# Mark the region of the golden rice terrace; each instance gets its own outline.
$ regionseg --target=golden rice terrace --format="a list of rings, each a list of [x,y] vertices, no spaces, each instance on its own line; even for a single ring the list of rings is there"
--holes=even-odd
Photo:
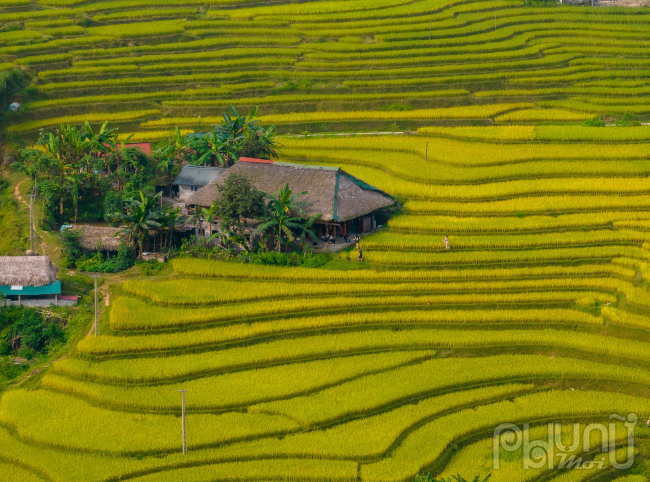
[[[186,258],[173,259],[174,275],[163,279],[132,279],[120,285],[100,323],[100,336],[82,339],[71,354],[38,375],[38,382],[4,391],[0,399],[0,479],[33,482],[233,482],[409,482],[430,471],[437,479],[487,477],[493,482],[640,482],[650,479],[650,286],[650,125],[650,8],[531,6],[520,1],[374,0],[283,2],[211,0],[0,0],[0,51],[4,70],[16,65],[32,78],[36,95],[6,124],[7,135],[34,141],[40,129],[68,123],[109,121],[138,141],[155,141],[174,128],[207,132],[230,103],[245,112],[259,105],[262,125],[277,124],[281,133],[391,132],[389,136],[314,136],[281,138],[282,161],[338,168],[399,199],[400,211],[380,230],[361,239],[364,261],[358,270],[355,251],[339,254],[338,269],[266,266]],[[492,437],[501,424],[514,424],[522,440],[546,440],[549,423],[555,423],[561,450],[528,451]],[[182,454],[180,390],[185,390],[188,453]],[[591,436],[572,445],[572,436],[590,424],[598,424]],[[598,116],[607,126],[582,124]]]

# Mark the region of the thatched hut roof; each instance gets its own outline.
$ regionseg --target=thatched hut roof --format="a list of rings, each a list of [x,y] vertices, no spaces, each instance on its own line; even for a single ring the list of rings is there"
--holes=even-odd
[[[224,168],[212,167],[185,165],[173,183],[176,185],[185,185],[202,187],[205,186],[214,180],[227,170]]]
[[[86,225],[73,225],[70,229],[76,229],[81,231],[82,235],[79,242],[82,247],[87,250],[94,251],[99,247],[101,250],[118,251],[122,238],[122,234],[117,234],[124,229],[120,228],[105,227]]]
[[[47,256],[2,256],[0,259],[0,286],[35,286],[35,287],[48,285],[56,281],[56,276],[58,269]]]
[[[390,195],[366,183],[337,167],[307,165],[242,158],[224,174],[191,195],[188,200],[187,205],[206,207],[212,206],[218,195],[216,184],[223,184],[230,174],[241,174],[249,176],[254,186],[259,190],[272,194],[288,183],[294,193],[308,191],[298,199],[313,205],[303,209],[310,216],[321,213],[320,221],[347,221],[370,213],[380,208],[392,205],[396,202]]]

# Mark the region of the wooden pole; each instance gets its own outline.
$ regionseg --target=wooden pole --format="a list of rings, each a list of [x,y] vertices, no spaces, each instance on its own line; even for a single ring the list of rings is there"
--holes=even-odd
[[[33,194],[29,196],[30,198],[30,248],[33,252],[34,250],[34,244],[33,225],[34,221],[33,220],[33,208],[34,194],[32,193]]]
[[[185,393],[189,390],[184,389],[182,390],[178,390],[182,395],[182,448],[183,454],[187,454],[187,448],[186,427],[186,420],[185,397]]]

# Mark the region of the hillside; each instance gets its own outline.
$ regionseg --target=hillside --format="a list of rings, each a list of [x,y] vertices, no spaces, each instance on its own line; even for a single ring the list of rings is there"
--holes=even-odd
[[[175,128],[207,132],[230,103],[245,111],[259,105],[263,125],[277,124],[282,133],[412,132],[402,135],[281,137],[281,161],[338,167],[397,198],[400,208],[384,227],[361,239],[364,261],[359,265],[356,251],[344,250],[321,268],[282,267],[178,257],[161,273],[132,271],[112,287],[98,337],[86,337],[66,356],[21,385],[3,392],[0,399],[0,473],[19,481],[80,482],[260,482],[435,482],[418,474],[504,482],[637,482],[650,480],[650,255],[650,124],[648,37],[649,8],[543,6],[547,2],[418,0],[362,0],[259,3],[253,0],[41,0],[0,0],[1,43],[7,69],[18,65],[34,82],[23,111],[7,119],[8,138],[29,144],[42,128],[68,122],[109,120],[135,140],[154,141]],[[494,468],[494,433],[501,424],[516,424],[530,441],[546,440],[549,422],[559,424],[563,450],[543,454],[497,447],[501,466]],[[612,413],[624,417],[611,440],[618,463],[601,449],[601,431],[572,446],[574,429],[597,423],[611,434]],[[602,468],[559,470],[560,457],[578,455]],[[182,454],[180,390],[186,390],[188,453]],[[3,209],[3,224],[26,213]],[[633,451],[628,453],[627,427],[635,434]]]
[[[34,138],[39,128],[85,119],[98,123],[109,120],[122,126],[122,131],[145,132],[138,139],[152,140],[176,125],[204,130],[221,119],[217,114],[231,103],[242,107],[259,105],[263,123],[282,125],[285,132],[375,129],[403,130],[440,121],[494,121],[498,123],[576,122],[602,114],[621,116],[627,112],[647,116],[647,25],[650,12],[647,8],[522,7],[522,1],[381,0],[325,1],[294,4],[264,4],[227,0],[174,2],[129,0],[96,2],[52,0],[7,0],[0,12],[3,69],[14,65],[32,75],[37,94],[11,122],[10,131]]]

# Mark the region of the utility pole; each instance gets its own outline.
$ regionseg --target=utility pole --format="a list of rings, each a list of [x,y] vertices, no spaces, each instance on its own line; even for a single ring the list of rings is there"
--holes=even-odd
[[[33,212],[33,206],[35,194],[33,191],[29,196],[30,200],[30,247],[31,251],[34,251],[34,238],[33,227],[34,223]]]
[[[98,307],[97,286],[97,279],[101,276],[98,274],[89,275],[94,279],[94,300],[95,320],[95,324],[94,322],[95,330],[95,337],[99,336],[98,335]]]
[[[370,70],[373,70],[376,60],[377,59],[373,59],[373,62]]]
[[[189,390],[184,389],[182,390],[178,390],[178,392],[181,392],[182,398],[182,444],[183,454],[187,454],[187,450],[186,427],[186,421],[185,398],[185,393]]]

